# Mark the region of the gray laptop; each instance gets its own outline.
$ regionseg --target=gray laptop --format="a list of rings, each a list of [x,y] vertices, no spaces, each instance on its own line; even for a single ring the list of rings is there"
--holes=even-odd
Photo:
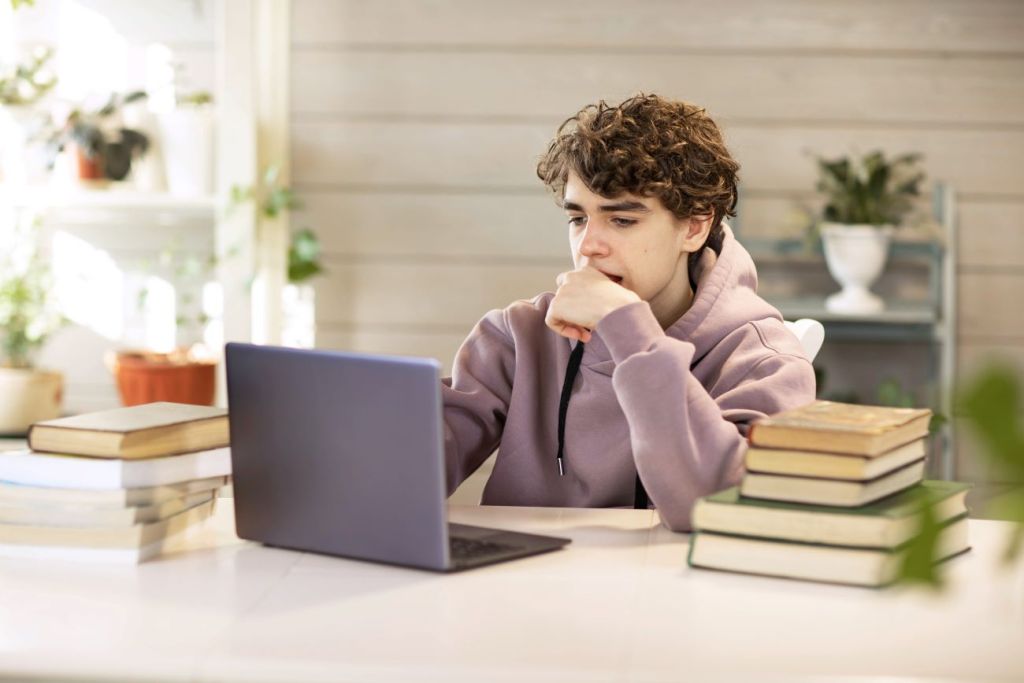
[[[440,571],[455,571],[563,548],[570,540],[448,523],[447,518],[439,364],[432,360],[228,343],[226,349],[236,531],[241,538],[275,546]]]

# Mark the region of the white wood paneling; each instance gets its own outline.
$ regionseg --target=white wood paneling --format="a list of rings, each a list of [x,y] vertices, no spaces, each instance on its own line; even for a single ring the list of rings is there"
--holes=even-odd
[[[480,265],[419,263],[327,262],[327,273],[317,287],[317,322],[328,325],[342,324],[380,328],[389,326],[397,331],[408,332],[419,328],[468,333],[472,325],[490,309],[503,308],[511,301],[531,298],[542,291],[552,291],[557,274],[566,267],[523,265]]]
[[[404,117],[433,116],[562,119],[600,97],[615,102],[641,91],[708,105],[717,120],[809,120],[1008,124],[1024,124],[1024,58],[963,58],[949,62],[925,57],[789,56],[738,54],[628,55],[593,52],[524,54],[435,52],[345,52],[320,50],[296,53],[292,69],[292,109],[296,115],[399,116]]]
[[[534,169],[558,123],[427,123],[355,121],[293,123],[292,130],[294,179],[298,185],[400,188],[404,187],[467,188],[479,190],[541,191]],[[930,177],[950,182],[962,193],[1021,195],[1024,185],[1019,180],[1024,152],[1024,131],[896,129],[847,126],[767,125],[734,124],[725,128],[726,141],[741,165],[741,177],[747,190],[804,191],[815,186],[816,171],[812,154],[831,156],[880,148],[891,152],[922,151]]]
[[[295,0],[292,39],[296,46],[324,45],[397,46],[483,46],[498,50],[558,46],[568,51],[583,47],[648,50],[866,51],[888,50],[897,51],[1020,53],[1024,9],[1018,0],[863,0],[859,2],[822,2],[818,0],[747,0],[713,3],[690,0],[649,0],[624,4],[619,0],[521,0],[513,3],[475,0],[394,0],[383,4],[361,0]]]
[[[967,341],[958,348],[958,373],[961,379],[968,379],[977,375],[984,367],[994,363],[1005,368],[1024,385],[1024,343],[1017,342],[989,343],[974,341]]]
[[[295,215],[295,226],[311,226],[318,231],[326,253],[367,256],[476,257],[482,256],[515,259],[569,259],[568,230],[564,214],[549,193],[541,192],[512,196],[450,193],[306,192],[304,196],[305,209]]]
[[[1008,343],[1014,339],[1024,344],[1024,317],[1021,313],[1024,290],[1024,273],[982,272],[966,272],[959,275],[959,296],[958,309],[960,338],[964,340],[995,341],[999,340]]]
[[[958,234],[958,250],[959,267],[968,269],[1005,268],[1017,268],[1024,272],[1024,198],[1015,201],[965,202],[960,205],[960,218],[961,224]]]
[[[448,376],[451,372],[455,355],[471,328],[467,327],[451,331],[418,331],[412,332],[378,331],[361,326],[356,327],[325,325],[319,325],[317,332],[317,348],[395,355],[427,357],[439,360],[443,365],[442,374]]]

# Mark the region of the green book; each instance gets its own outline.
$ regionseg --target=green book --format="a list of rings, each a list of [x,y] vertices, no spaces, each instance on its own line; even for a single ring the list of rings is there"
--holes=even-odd
[[[688,556],[689,566],[695,567],[784,578],[873,587],[884,586],[893,582],[905,557],[906,548],[873,548],[815,544],[700,531],[692,535]],[[964,513],[943,523],[936,542],[935,561],[940,562],[969,550],[967,514]]]
[[[702,498],[695,504],[692,517],[693,530],[789,541],[873,548],[894,548],[904,543],[916,533],[919,523],[916,513],[924,505],[931,506],[939,523],[967,513],[965,498],[970,485],[958,482],[926,480],[910,488],[872,503],[858,507],[842,508],[741,497],[738,486]]]

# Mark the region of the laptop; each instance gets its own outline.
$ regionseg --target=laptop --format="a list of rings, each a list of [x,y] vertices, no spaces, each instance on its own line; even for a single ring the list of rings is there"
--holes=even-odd
[[[559,549],[571,541],[566,539],[448,523],[439,362],[434,360],[230,343],[226,345],[227,376],[236,531],[239,537],[273,546],[445,572],[481,566]]]

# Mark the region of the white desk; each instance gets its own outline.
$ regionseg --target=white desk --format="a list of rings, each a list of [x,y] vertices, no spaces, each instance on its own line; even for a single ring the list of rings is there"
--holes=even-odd
[[[574,543],[560,552],[450,576],[260,547],[234,538],[230,505],[223,505],[215,517],[169,554],[134,568],[5,560],[0,563],[0,672],[10,678],[200,681],[496,681],[841,680],[847,683],[885,674],[887,680],[1024,680],[1024,561],[1007,571],[997,569],[1006,523],[971,521],[972,552],[946,567],[951,589],[938,597],[918,591],[862,589],[778,580],[690,569],[684,565],[688,537],[667,532],[649,511],[454,507],[452,521],[572,536]]]

